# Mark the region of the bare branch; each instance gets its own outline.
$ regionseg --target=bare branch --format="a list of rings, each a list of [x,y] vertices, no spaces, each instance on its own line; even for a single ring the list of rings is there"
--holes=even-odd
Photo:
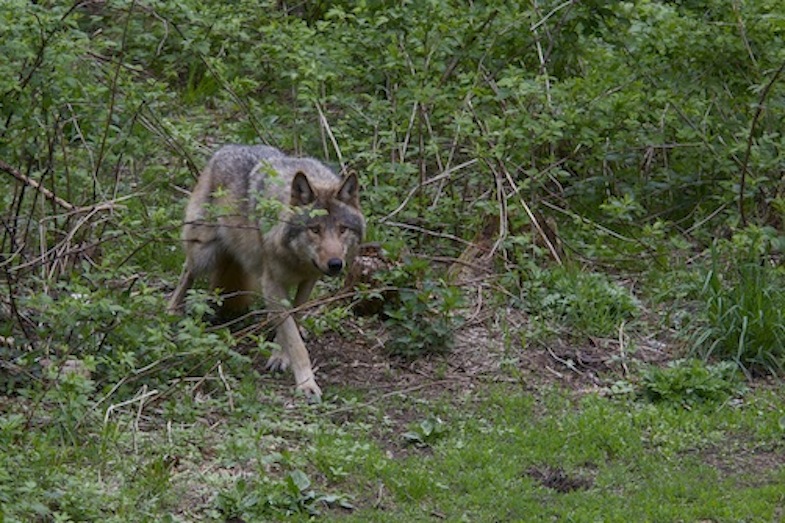
[[[77,208],[72,204],[57,196],[51,191],[43,186],[37,181],[23,174],[18,170],[12,166],[1,160],[0,161],[0,169],[14,177],[22,183],[35,189],[45,197],[60,206],[69,211],[73,211]]]

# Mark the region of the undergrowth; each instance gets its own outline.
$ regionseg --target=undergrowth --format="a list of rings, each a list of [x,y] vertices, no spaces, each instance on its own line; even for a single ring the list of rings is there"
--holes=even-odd
[[[692,352],[706,359],[716,359],[733,361],[750,372],[766,372],[779,375],[785,370],[785,292],[783,288],[785,278],[774,269],[755,261],[743,262],[724,271],[716,261],[707,274],[701,295],[705,305],[700,322],[692,336]]]
[[[0,412],[0,520],[307,519],[352,503],[360,515],[396,519],[502,520],[536,514],[545,519],[772,520],[783,477],[776,469],[758,483],[722,477],[681,459],[699,443],[702,451],[729,436],[779,453],[781,402],[759,399],[760,409],[737,407],[738,366],[748,378],[783,373],[785,338],[781,261],[785,248],[782,113],[785,36],[780,3],[772,0],[686,2],[514,1],[505,3],[405,2],[152,1],[76,2],[8,0],[0,3]],[[370,408],[344,405],[316,414],[269,385],[258,364],[270,347],[258,322],[240,333],[209,323],[211,298],[194,291],[187,316],[176,318],[163,312],[183,259],[179,237],[186,197],[210,153],[224,143],[264,143],[359,174],[369,240],[385,255],[360,293],[325,284],[322,296],[345,292],[348,300],[326,304],[304,323],[315,340],[336,331],[342,344],[355,342],[380,360],[342,362],[358,373],[383,366],[390,374],[435,360],[442,373],[473,364],[468,355],[450,353],[464,327],[484,328],[505,346],[503,370],[450,393],[476,395],[485,408],[463,405],[470,417],[408,394],[432,385],[406,383],[401,390],[339,391],[360,395]],[[531,333],[596,351],[592,389],[645,390],[657,403],[641,402],[627,393],[580,403],[531,395],[519,387]],[[539,481],[572,475],[597,486],[561,497]],[[616,364],[628,338],[661,366]],[[357,320],[350,305],[360,294],[382,299],[375,317]],[[483,387],[496,379],[510,384],[499,397]],[[412,403],[390,415],[395,398]],[[541,400],[548,416],[532,419]],[[544,364],[542,376],[563,375]]]

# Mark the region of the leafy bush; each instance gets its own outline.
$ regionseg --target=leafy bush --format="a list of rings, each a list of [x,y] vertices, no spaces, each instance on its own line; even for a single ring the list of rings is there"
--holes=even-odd
[[[698,359],[673,361],[665,368],[652,367],[643,374],[643,394],[652,401],[660,401],[689,406],[697,403],[722,401],[733,395],[744,391],[743,383],[737,366],[731,362],[722,362],[712,365],[707,365]]]
[[[626,289],[604,274],[584,272],[576,268],[564,267],[556,267],[548,270],[532,270],[530,279],[524,282],[521,300],[525,308],[532,316],[540,318],[552,323],[565,324],[585,334],[599,336],[615,335],[621,323],[634,318],[638,311],[637,299]]]
[[[447,352],[451,349],[455,331],[464,321],[458,310],[462,303],[462,293],[459,289],[434,278],[430,272],[427,260],[410,260],[407,264],[393,271],[390,276],[391,280],[399,285],[399,299],[387,303],[385,307],[387,318],[385,322],[389,335],[385,345],[385,350],[392,355],[410,358]]]

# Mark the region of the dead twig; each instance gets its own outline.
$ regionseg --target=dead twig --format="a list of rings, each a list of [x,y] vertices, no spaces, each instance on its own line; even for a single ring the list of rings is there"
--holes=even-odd
[[[77,207],[56,195],[37,181],[23,174],[18,170],[4,161],[0,160],[0,170],[1,170],[9,174],[24,184],[31,187],[37,191],[43,196],[68,211],[75,211]]]
[[[750,156],[757,124],[763,112],[765,107],[764,103],[773,85],[785,69],[785,60],[770,79],[761,92],[758,101],[756,111],[753,117],[747,139],[745,155],[742,162],[742,168],[740,178],[739,188],[738,207],[742,226],[747,226],[744,203],[744,195],[746,187],[746,181]]]
[[[234,406],[233,393],[224,374],[222,365],[219,361],[218,368],[217,366],[219,376],[226,390],[228,399],[229,407],[230,411],[234,412],[235,408]]]
[[[346,173],[346,168],[340,148],[325,114],[320,103],[317,101],[314,103],[318,113],[322,131],[328,136],[337,157],[342,173]],[[325,142],[324,147],[326,156],[327,155],[328,149]]]
[[[147,386],[143,385],[141,393],[132,398],[119,403],[110,405],[107,409],[104,416],[104,424],[107,424],[112,413],[119,408],[139,402],[143,403],[147,399],[158,394],[160,392],[156,389],[147,392]]]
[[[410,387],[385,393],[369,401],[361,403],[338,408],[324,413],[329,416],[341,413],[353,411],[362,408],[370,407],[372,405],[390,397],[401,396],[423,389],[434,386],[438,386],[455,383],[455,378],[423,383]]]

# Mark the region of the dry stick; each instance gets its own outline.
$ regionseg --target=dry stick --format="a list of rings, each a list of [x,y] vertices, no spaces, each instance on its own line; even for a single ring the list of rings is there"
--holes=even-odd
[[[237,332],[234,337],[238,340],[250,335],[254,331],[258,329],[263,329],[278,322],[284,317],[290,315],[295,315],[301,312],[334,302],[343,300],[358,295],[357,291],[351,290],[315,300],[311,300],[297,307],[294,307],[285,311],[273,311],[265,310],[253,311],[227,323],[215,327],[216,330],[244,320],[250,316],[270,313],[268,318],[258,324],[247,327]],[[371,289],[376,293],[380,294],[386,292],[400,290],[400,287],[390,286],[386,286],[378,288]]]
[[[410,116],[408,124],[406,133],[399,149],[399,157],[400,163],[404,163],[406,156],[406,151],[408,148],[409,142],[411,139],[411,135],[414,123],[419,106],[419,102],[415,101],[412,108],[412,112]]]
[[[228,399],[229,408],[232,413],[235,410],[233,397],[233,393],[224,374],[221,361],[219,363],[217,369],[220,378],[226,390]]]
[[[744,206],[744,196],[749,159],[750,159],[753,138],[757,124],[763,112],[765,100],[773,85],[785,69],[785,60],[773,75],[762,91],[758,101],[757,108],[750,127],[745,154],[742,165],[739,188],[739,196],[738,205],[742,226],[746,226],[747,223]]]
[[[132,0],[129,7],[123,31],[121,44],[117,59],[117,63],[112,80],[109,104],[107,116],[96,162],[94,173],[94,180],[97,181],[103,163],[108,137],[115,111],[116,102],[120,72],[122,67],[126,49],[126,45],[132,16],[136,4],[136,0]]]
[[[166,130],[164,125],[155,113],[148,106],[144,106],[150,116],[140,115],[140,121],[144,128],[152,133],[160,137],[169,148],[177,154],[186,164],[189,170],[194,177],[198,176],[200,170],[196,162],[192,157],[184,145],[176,140],[171,133]],[[190,192],[173,185],[174,189],[190,195]]]
[[[756,68],[759,65],[756,59],[749,40],[747,36],[746,28],[740,11],[741,7],[739,4],[739,0],[734,0],[732,7],[737,19],[740,35],[751,61]]]
[[[547,68],[547,60],[542,48],[542,46],[539,35],[538,29],[546,19],[552,15],[550,14],[539,23],[531,26],[531,31],[533,35],[538,58],[540,65],[540,74],[544,77],[545,81],[546,97],[548,107],[552,106],[550,80]],[[536,12],[540,12],[536,0],[532,0],[532,6]],[[568,5],[571,2],[567,2]]]
[[[499,205],[499,236],[491,252],[495,253],[497,248],[507,235],[507,230],[508,221],[506,197],[503,193],[503,187],[500,183],[499,177],[496,171],[486,158],[485,163],[493,175],[496,186],[497,197]],[[467,95],[465,99],[465,104],[468,108],[476,125],[480,132],[481,137],[485,138],[492,147],[495,145],[489,137],[490,133],[484,123],[479,117],[474,109],[472,102],[471,95]]]
[[[562,27],[567,20],[572,9],[579,0],[569,0],[549,13],[545,18],[548,18],[555,13],[556,9],[566,8],[560,19],[558,21],[554,26],[553,30],[548,30],[546,25],[546,31],[549,40],[548,47],[544,54],[545,61],[548,62],[556,44],[556,39],[554,35],[558,35],[560,32]],[[539,27],[539,23],[534,25]],[[546,20],[542,20],[543,23]]]
[[[109,202],[108,205],[95,206],[85,215],[80,217],[75,225],[71,229],[63,240],[60,242],[58,247],[55,247],[55,260],[61,259],[65,259],[65,255],[68,250],[69,246],[79,229],[90,221],[94,215],[103,210],[115,208],[114,207],[113,203]],[[55,274],[56,263],[52,263],[48,276],[48,278],[53,278]]]
[[[563,263],[559,255],[557,250],[550,240],[548,236],[544,231],[528,205],[520,194],[520,190],[507,169],[504,165],[500,165],[501,168],[508,182],[513,189],[514,193],[512,194],[518,194],[520,202],[532,223],[535,227],[548,248],[552,256],[560,265]]]
[[[14,266],[10,271],[15,272],[34,266],[39,263],[43,263],[51,253],[58,253],[57,257],[67,254],[72,254],[85,249],[66,250],[67,242],[71,240],[77,229],[83,225],[89,217],[97,213],[98,211],[118,209],[117,203],[136,196],[135,194],[128,195],[109,201],[86,207],[76,207],[71,210],[72,214],[83,213],[88,213],[88,218],[79,221],[75,227],[66,237],[63,241],[59,242],[56,246],[44,251],[37,257],[25,263]],[[96,245],[118,238],[113,236],[106,240],[100,240]],[[0,264],[1,266],[6,264]]]
[[[345,412],[349,412],[361,408],[368,407],[382,400],[392,397],[406,394],[432,386],[439,386],[445,384],[454,384],[456,379],[445,379],[437,381],[425,383],[399,390],[389,392],[381,395],[367,402],[343,407],[324,413],[329,416]]]
[[[504,175],[508,183],[513,190],[513,194],[518,194],[521,203],[527,215],[553,257],[560,265],[563,263],[556,249],[534,215],[529,206],[520,194],[520,189],[515,182],[503,162],[497,159],[496,163]],[[494,252],[505,236],[507,231],[506,200],[507,197],[500,192],[499,196],[500,200],[500,235],[493,250]],[[474,110],[470,99],[467,97],[467,106],[471,109],[475,122],[483,136],[487,137],[489,134]],[[486,159],[485,163],[494,175],[498,187],[497,191],[503,191],[503,187],[499,185],[501,180],[494,166],[490,161]],[[489,144],[493,142],[488,137]]]
[[[478,159],[472,159],[449,169],[438,175],[428,180],[426,180],[421,184],[423,187],[437,182],[451,176],[454,172],[477,163]],[[413,196],[420,188],[420,186],[412,188],[401,204],[389,214],[378,221],[380,223],[385,223],[404,209]]]
[[[271,140],[269,136],[264,136],[249,104],[235,92],[225,79],[214,68],[202,52],[196,51],[195,54],[216,81],[220,83],[222,88],[227,92],[242,109],[249,123],[253,128],[256,135],[263,138],[270,144]],[[183,40],[187,40],[186,36],[178,26],[178,25],[162,16],[153,10],[154,16],[160,20],[164,20],[167,24],[167,32],[170,25]],[[190,158],[188,159],[190,165]]]
[[[469,246],[475,245],[471,242],[452,234],[434,231],[421,227],[409,224],[396,222],[385,222],[389,225],[426,234],[432,236],[447,239]]]
[[[142,393],[130,399],[123,401],[119,403],[110,405],[105,413],[104,418],[104,424],[107,424],[111,415],[116,409],[138,402],[143,402],[150,397],[158,394],[159,392],[156,388],[148,392],[146,389],[148,385],[143,385],[142,389]]]
[[[139,404],[137,410],[137,415],[133,422],[132,438],[134,450],[135,453],[138,453],[137,435],[139,431],[139,421],[141,417],[146,397],[144,396],[140,398]],[[147,384],[143,385],[143,389],[146,394],[147,388]]]
[[[24,184],[33,188],[46,198],[63,208],[69,211],[73,211],[77,208],[72,204],[59,197],[40,183],[23,174],[12,166],[0,159],[0,170],[1,170],[11,175]]]
[[[568,6],[574,2],[574,0],[569,0],[552,9],[552,10],[539,21],[531,26],[529,30],[534,31],[542,25],[549,19],[558,11]]]
[[[428,112],[424,111],[422,114],[422,118],[424,122],[430,138],[432,142],[436,143],[435,134],[433,130]],[[429,208],[432,210],[436,208],[441,195],[444,184],[442,184],[437,189]],[[442,148],[436,148],[435,154],[435,158],[439,171],[442,172],[446,169],[441,157],[440,150]],[[421,172],[420,186],[424,186],[425,181],[425,169],[423,164],[423,168]],[[424,151],[424,142],[423,147],[422,151]]]
[[[329,138],[336,154],[340,165],[342,174],[346,172],[346,168],[340,148],[332,131],[331,127],[319,102],[315,101],[314,103],[319,114],[319,117],[322,128]]]
[[[623,368],[625,377],[629,375],[629,370],[626,363],[625,332],[624,334],[625,322],[623,319],[619,327],[619,332],[618,337],[620,357],[621,364]]]

